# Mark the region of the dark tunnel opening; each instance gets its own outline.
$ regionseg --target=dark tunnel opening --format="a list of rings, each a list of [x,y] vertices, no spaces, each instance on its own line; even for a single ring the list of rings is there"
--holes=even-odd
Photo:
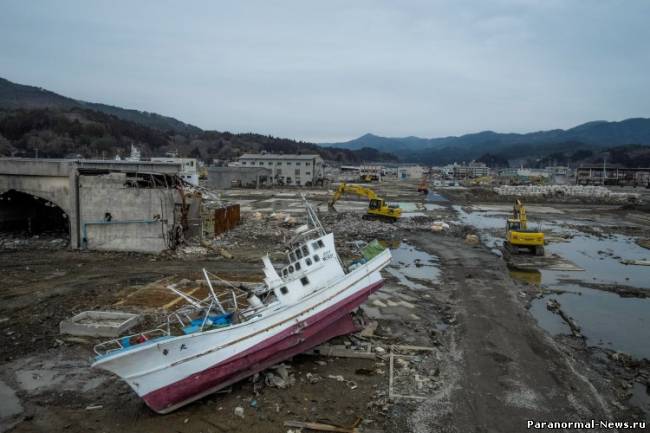
[[[26,237],[53,238],[64,239],[69,242],[69,221],[68,216],[59,206],[45,199],[14,190],[10,190],[0,194],[0,233],[5,237],[9,236],[15,238]]]

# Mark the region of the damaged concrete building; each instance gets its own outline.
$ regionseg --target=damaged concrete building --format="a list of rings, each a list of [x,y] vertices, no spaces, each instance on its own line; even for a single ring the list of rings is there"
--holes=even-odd
[[[0,231],[21,231],[30,237],[46,231],[57,231],[68,237],[70,247],[81,249],[149,252],[153,253],[174,247],[191,229],[186,223],[188,214],[199,212],[201,195],[185,193],[184,183],[176,176],[181,169],[179,164],[157,162],[31,159],[0,158]]]

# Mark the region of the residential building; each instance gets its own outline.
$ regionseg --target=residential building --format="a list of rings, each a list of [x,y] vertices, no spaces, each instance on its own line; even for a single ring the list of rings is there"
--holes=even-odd
[[[316,154],[280,154],[262,153],[260,154],[244,154],[237,160],[237,165],[243,167],[264,167],[272,170],[272,183],[275,184],[306,186],[314,185],[323,181],[324,175],[324,162],[321,156]]]

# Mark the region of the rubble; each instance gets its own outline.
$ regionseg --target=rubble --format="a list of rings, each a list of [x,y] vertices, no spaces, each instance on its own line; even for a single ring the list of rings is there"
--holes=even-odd
[[[598,200],[618,203],[637,202],[640,198],[640,194],[634,193],[623,193],[613,192],[606,187],[600,186],[564,185],[504,185],[493,188],[498,195],[505,196],[528,197],[560,198],[571,197],[594,200]]]
[[[427,209],[417,203],[418,210],[426,216],[408,216],[393,224],[362,219],[362,210],[320,214],[326,227],[333,227],[344,263],[368,240],[378,238],[394,249],[421,238],[420,248],[439,257],[440,280],[415,289],[400,285],[392,273],[385,273],[386,286],[371,297],[364,307],[370,310],[386,309],[353,338],[352,346],[338,339],[318,348],[318,357],[299,355],[291,362],[261,371],[253,380],[241,382],[176,414],[164,418],[170,430],[223,431],[241,432],[280,427],[286,417],[318,420],[333,428],[347,429],[329,423],[341,416],[361,415],[375,420],[376,430],[391,431],[403,426],[438,427],[421,421],[423,412],[434,412],[449,402],[436,400],[435,409],[426,402],[451,392],[460,401],[473,398],[452,377],[465,373],[462,360],[473,351],[515,358],[517,347],[487,346],[498,341],[478,332],[479,340],[469,351],[466,346],[470,333],[455,341],[461,331],[484,315],[498,316],[499,310],[485,310],[474,306],[498,302],[500,309],[506,298],[494,292],[468,304],[462,293],[504,286],[510,280],[482,248],[469,248],[485,235],[482,230],[452,220],[455,214],[451,209]],[[154,288],[148,287],[154,279],[163,287],[173,282],[187,294],[197,289],[195,297],[207,288],[196,285],[195,262],[226,276],[231,280],[251,285],[265,276],[254,271],[262,250],[282,260],[284,242],[292,237],[294,229],[304,218],[283,202],[249,204],[251,196],[266,202],[269,191],[245,191],[241,224],[208,240],[179,248],[151,264],[149,258],[134,260],[133,256],[66,253],[74,258],[55,256],[56,268],[24,257],[7,267],[9,277],[2,288],[8,292],[0,321],[2,342],[6,350],[4,370],[19,377],[26,407],[45,422],[72,424],[71,432],[87,431],[97,422],[107,422],[117,417],[126,432],[154,428],[159,421],[154,416],[140,417],[137,425],[130,422],[131,412],[124,416],[117,408],[133,399],[129,392],[108,380],[89,392],[97,377],[86,374],[81,381],[57,382],[54,387],[39,388],[36,398],[30,389],[47,381],[32,379],[33,372],[47,371],[35,363],[23,367],[26,358],[36,358],[66,351],[84,362],[67,369],[72,373],[87,368],[85,358],[96,342],[94,338],[43,338],[43,323],[57,322],[75,312],[90,309],[118,308],[127,311],[147,299],[146,308],[154,310],[178,307],[177,297],[164,297]],[[578,223],[562,226],[573,233],[547,237],[557,243],[579,231],[592,230],[600,236],[610,236],[614,229],[598,221],[587,205],[560,208]],[[623,384],[611,379],[623,396],[631,393],[630,384],[648,383],[647,370],[638,370],[638,361],[622,353],[611,355],[611,361],[619,364],[625,375],[610,373]],[[570,344],[587,346],[587,341],[565,335],[553,337],[562,349],[553,356],[574,356]],[[550,360],[568,386],[575,387],[577,403],[584,404],[582,389],[562,363]],[[611,290],[623,296],[650,297],[647,288],[632,292],[630,288],[612,285]],[[645,228],[626,233],[641,246],[650,236]],[[516,323],[532,334],[539,332],[528,320],[524,309]],[[530,297],[538,300],[545,315],[545,301],[535,297],[541,293],[547,295],[551,288],[533,288],[531,283]],[[622,408],[628,406],[624,399],[615,399],[596,385],[602,398]],[[396,345],[408,343],[435,346],[435,350],[410,350]],[[38,294],[38,304],[25,308],[27,288]],[[429,272],[425,259],[412,262],[411,271]],[[26,239],[18,254],[24,254],[42,239]],[[476,382],[489,381],[477,363]],[[395,202],[418,200],[402,193],[395,195]],[[607,214],[612,222],[625,218],[623,212]],[[542,348],[540,360],[548,349],[544,340],[534,341]],[[359,341],[371,344],[368,351],[355,347]],[[35,428],[35,424],[25,420],[21,431]],[[495,401],[504,396],[502,389],[494,388]],[[556,265],[545,268],[563,272],[571,269]],[[105,410],[85,411],[101,402]],[[556,284],[560,288],[573,282],[560,279]],[[471,276],[464,286],[453,285],[456,279],[462,281]],[[629,273],[645,271],[642,267],[629,267]],[[470,308],[471,314],[459,314],[459,308]],[[581,367],[579,355],[570,361]],[[70,391],[76,394],[74,404],[69,401]],[[579,322],[588,336],[588,323]],[[385,386],[390,374],[393,387]],[[529,264],[535,269],[542,261]],[[173,280],[160,280],[174,274]],[[305,427],[287,427],[295,431]],[[496,409],[494,417],[503,416]],[[38,320],[22,318],[31,315]],[[8,383],[15,379],[9,374]]]
[[[9,250],[29,249],[44,250],[62,249],[68,247],[69,241],[67,238],[61,237],[61,233],[41,233],[37,235],[30,235],[22,232],[14,233],[0,232],[0,250],[4,249]]]

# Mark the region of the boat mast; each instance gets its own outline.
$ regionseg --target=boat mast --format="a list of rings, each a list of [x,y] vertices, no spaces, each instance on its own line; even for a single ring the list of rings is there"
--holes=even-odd
[[[300,193],[307,212],[308,220],[311,224],[318,232],[319,236],[323,236],[326,235],[325,229],[323,227],[315,211],[308,201],[303,193]]]

